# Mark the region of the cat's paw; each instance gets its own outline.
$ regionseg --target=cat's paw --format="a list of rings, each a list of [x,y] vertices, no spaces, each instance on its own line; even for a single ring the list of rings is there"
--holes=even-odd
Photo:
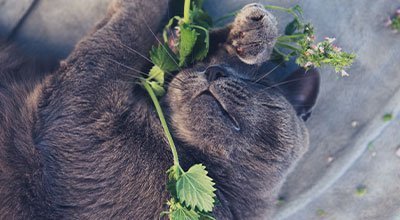
[[[269,59],[278,36],[277,22],[274,16],[269,12],[260,4],[255,3],[246,5],[237,15],[231,27],[227,42],[229,47],[228,51],[238,56],[244,63],[251,64],[259,64],[269,60]]]

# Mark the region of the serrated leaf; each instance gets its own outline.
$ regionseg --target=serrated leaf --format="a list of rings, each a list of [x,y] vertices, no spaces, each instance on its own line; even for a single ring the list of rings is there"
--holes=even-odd
[[[200,213],[200,220],[216,220],[214,217],[207,213]]]
[[[165,89],[155,81],[149,81],[148,83],[152,88],[156,96],[160,97],[164,95],[165,93]]]
[[[168,72],[177,71],[178,67],[174,53],[171,51],[167,45],[163,44],[164,45],[153,46],[150,52],[150,58],[156,66],[165,71]]]
[[[149,78],[147,78],[155,81],[161,86],[165,85],[164,84],[164,81],[165,73],[161,68],[157,66],[153,66],[149,73]]]
[[[296,5],[291,9],[296,12],[300,15],[303,15],[303,11],[300,5]]]
[[[163,32],[163,38],[165,43],[167,44],[168,42],[168,37],[167,33],[168,29],[170,29],[174,23],[175,19],[176,20],[178,24],[181,20],[182,19],[178,16],[175,16],[171,18],[168,22],[166,26],[164,27]]]
[[[200,8],[202,8],[204,1],[205,0],[192,0],[193,5],[196,6]]]
[[[209,50],[209,33],[207,29],[199,29],[200,33],[198,36],[198,39],[193,49],[194,53],[193,58],[195,59],[192,61],[200,61],[204,59],[207,55]]]
[[[196,208],[201,211],[208,212],[212,211],[214,204],[215,191],[214,184],[209,176],[207,176],[207,172],[205,168],[202,164],[196,164],[190,168],[187,172],[183,173],[177,182],[176,187],[177,192],[179,201],[193,208]]]
[[[295,33],[300,27],[300,22],[296,19],[295,19],[287,25],[285,29],[285,35],[291,35]]]
[[[170,220],[198,220],[200,216],[193,210],[190,210],[185,207],[183,207],[179,205],[176,209],[171,212],[170,213]]]
[[[186,58],[192,53],[195,43],[196,45],[197,37],[198,35],[196,31],[192,29],[189,25],[184,24],[180,26],[180,31],[181,35],[180,39],[179,54],[180,58],[179,61],[179,65],[182,66],[186,63]]]
[[[178,165],[174,165],[170,167],[167,171],[167,172],[169,179],[171,179],[178,180],[181,175],[180,169],[179,169]]]
[[[197,6],[193,6],[193,8],[190,13],[190,17],[194,24],[201,26],[205,28],[210,28],[212,25],[212,18],[203,10],[199,7]]]
[[[172,165],[167,171],[168,177],[167,188],[170,193],[171,193],[172,197],[177,197],[176,187],[176,183],[179,178],[181,174],[180,167],[177,165]]]

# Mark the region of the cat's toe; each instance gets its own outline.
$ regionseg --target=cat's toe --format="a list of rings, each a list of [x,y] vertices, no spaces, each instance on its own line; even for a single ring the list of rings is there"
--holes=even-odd
[[[235,18],[228,39],[228,43],[234,53],[244,62],[248,64],[257,64],[265,62],[269,59],[278,36],[277,22],[274,16],[270,13],[260,4],[249,4],[244,7]]]

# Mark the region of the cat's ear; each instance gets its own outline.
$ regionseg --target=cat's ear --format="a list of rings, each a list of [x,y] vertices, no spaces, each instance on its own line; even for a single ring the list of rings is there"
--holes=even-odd
[[[280,88],[282,89],[283,93],[288,100],[293,106],[299,116],[305,121],[308,119],[316,102],[318,96],[320,83],[320,77],[319,73],[316,69],[312,69],[306,70],[302,68],[299,68],[282,81]]]

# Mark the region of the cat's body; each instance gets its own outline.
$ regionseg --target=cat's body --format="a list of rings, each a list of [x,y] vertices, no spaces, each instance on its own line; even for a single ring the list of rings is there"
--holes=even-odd
[[[166,171],[172,164],[172,155],[152,104],[145,91],[133,80],[152,65],[129,48],[146,55],[156,41],[149,30],[158,30],[168,5],[167,1],[131,0],[122,0],[113,2],[107,17],[98,24],[94,31],[80,42],[71,54],[52,75],[46,75],[34,65],[12,58],[10,50],[3,50],[0,55],[0,219],[156,219],[161,211],[165,211],[168,195],[165,185],[167,181]],[[166,96],[161,101],[167,114],[184,168],[196,163],[205,164],[218,189],[217,196],[220,203],[213,212],[218,219],[260,219],[270,217],[280,185],[291,168],[305,151],[308,145],[307,131],[300,116],[307,114],[314,103],[318,89],[317,72],[311,71],[308,76],[311,80],[310,88],[304,90],[298,85],[284,87],[270,86],[253,82],[258,65],[247,65],[264,62],[270,55],[264,50],[274,39],[267,40],[266,45],[253,49],[258,53],[253,54],[238,48],[246,38],[236,32],[244,22],[238,18],[236,23],[242,24],[231,27],[220,46],[216,45],[208,60],[194,69],[183,70],[172,80]],[[261,19],[268,14],[250,7],[252,13],[262,13]],[[298,72],[292,82],[304,82]],[[258,30],[266,25],[256,22]],[[259,22],[257,14],[256,19],[248,19]],[[299,91],[305,94],[295,95]]]

